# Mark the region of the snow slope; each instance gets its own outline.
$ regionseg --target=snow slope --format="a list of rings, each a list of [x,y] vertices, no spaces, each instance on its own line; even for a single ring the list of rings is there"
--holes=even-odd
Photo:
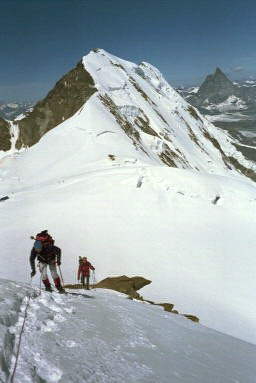
[[[10,188],[15,191],[8,194],[10,199],[1,203],[1,228],[0,239],[4,250],[1,260],[0,276],[26,281],[29,273],[28,257],[31,244],[30,235],[46,227],[55,236],[58,245],[63,249],[63,271],[66,282],[74,282],[78,255],[87,255],[96,266],[98,279],[111,275],[141,275],[153,281],[152,285],[143,289],[149,298],[170,301],[184,312],[190,312],[198,315],[204,324],[255,343],[255,312],[252,305],[255,288],[254,267],[255,229],[255,187],[251,184],[227,177],[208,175],[201,175],[197,172],[172,168],[145,166],[109,160],[109,164],[99,163],[89,166],[88,171],[75,176],[56,178],[51,182],[43,182],[34,186],[35,178],[30,188],[20,180],[10,179]],[[37,169],[45,175],[48,169]],[[14,184],[21,186],[15,190]],[[217,195],[219,199],[214,205]]]
[[[255,168],[232,144],[230,138],[212,125],[186,103],[166,82],[157,69],[146,63],[136,65],[117,58],[101,50],[83,57],[84,65],[93,77],[98,90],[75,115],[44,135],[38,143],[30,148],[3,157],[0,161],[0,197],[9,196],[9,200],[0,202],[0,224],[1,262],[0,277],[27,282],[29,274],[28,257],[32,243],[29,236],[47,228],[56,239],[56,244],[63,249],[63,273],[66,282],[75,282],[78,255],[87,255],[96,267],[98,280],[113,275],[141,275],[154,282],[141,292],[148,298],[174,303],[181,312],[196,314],[203,324],[251,342],[256,342],[255,311],[253,306],[255,286],[254,272],[255,268],[255,184],[240,174],[226,159],[231,156],[248,168]],[[172,158],[172,167],[164,166],[163,157],[167,162]]]
[[[206,328],[179,316],[164,312],[161,308],[126,299],[125,295],[105,290],[94,290],[82,296],[51,294],[43,292],[40,296],[36,296],[39,291],[35,287],[28,311],[14,382],[31,383],[37,382],[54,383],[100,382],[117,383],[123,382],[132,383],[180,382],[187,383],[223,382],[228,383],[254,383],[256,370],[254,357],[255,346]],[[0,280],[0,303],[1,321],[0,344],[6,343],[5,353],[0,347],[0,356],[2,363],[0,369],[0,382],[7,382],[7,377],[13,369],[19,336],[24,315],[24,311],[30,289],[25,284]],[[84,294],[84,290],[77,292]]]

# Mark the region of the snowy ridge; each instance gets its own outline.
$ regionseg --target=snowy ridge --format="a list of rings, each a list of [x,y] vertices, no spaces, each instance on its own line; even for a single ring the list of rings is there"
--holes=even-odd
[[[94,86],[98,89],[72,117],[59,124],[55,134],[59,136],[61,144],[64,128],[68,131],[70,136],[78,136],[74,130],[79,129],[84,131],[83,139],[80,144],[83,148],[83,142],[91,140],[91,148],[95,154],[94,159],[90,156],[86,161],[105,160],[109,154],[115,155],[123,158],[132,153],[134,158],[157,165],[162,164],[169,166],[219,174],[237,175],[241,172],[247,176],[249,168],[253,180],[256,169],[256,164],[245,159],[242,153],[238,152],[230,136],[215,127],[181,97],[166,81],[158,70],[150,64],[143,62],[137,65],[114,56],[101,49],[97,49],[84,56],[82,61],[85,71],[93,78]],[[121,138],[123,144],[118,146],[117,141]],[[23,120],[16,120],[18,126]],[[44,117],[47,121],[47,109]]]
[[[226,134],[212,125],[197,111],[193,108],[167,83],[158,69],[147,63],[143,62],[138,65],[122,60],[102,50],[93,51],[83,58],[84,66],[94,79],[99,93],[102,98],[107,97],[116,107],[114,112],[122,116],[124,120],[129,122],[135,131],[139,131],[143,149],[149,157],[159,162],[159,158],[168,165],[213,172],[219,174],[227,174],[233,166],[224,159],[219,150],[213,143],[211,139],[217,139],[223,152],[227,157],[233,156],[244,166],[251,169],[256,169],[255,165],[243,157],[232,144],[232,139]],[[209,162],[214,162],[214,166],[208,166]],[[109,100],[106,105],[110,107]]]
[[[30,383],[41,381],[48,383],[73,383],[82,382],[99,383],[103,382],[116,383],[123,382],[127,383],[184,382],[191,383],[220,382],[231,383],[235,382],[254,383],[256,370],[254,360],[255,346],[203,327],[177,315],[164,312],[160,309],[147,304],[129,300],[122,294],[107,290],[96,289],[84,295],[84,291],[78,291],[82,296],[51,294],[42,292],[38,297],[38,288],[34,288],[31,302],[29,307],[19,360],[14,381]],[[1,326],[0,343],[6,345],[5,352],[0,347],[0,357],[4,362],[0,368],[0,379],[3,383],[13,369],[15,352],[24,314],[24,307],[30,290],[23,284],[0,280],[0,309],[2,321]],[[12,316],[15,309],[18,317]]]

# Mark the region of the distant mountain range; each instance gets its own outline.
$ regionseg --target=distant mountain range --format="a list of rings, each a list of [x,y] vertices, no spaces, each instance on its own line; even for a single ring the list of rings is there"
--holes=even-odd
[[[13,120],[16,118],[20,115],[25,113],[30,110],[34,103],[25,101],[23,102],[12,102],[0,101],[0,117],[6,120]]]
[[[200,87],[182,88],[177,89],[186,99],[189,102],[202,110],[209,111],[223,111],[247,109],[251,107],[254,108],[256,104],[256,80],[247,80],[243,82],[233,82],[222,72],[220,68],[216,68],[215,73],[207,76]]]

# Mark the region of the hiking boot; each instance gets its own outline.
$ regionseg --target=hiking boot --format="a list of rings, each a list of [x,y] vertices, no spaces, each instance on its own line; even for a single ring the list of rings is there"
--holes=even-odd
[[[50,292],[52,292],[53,291],[51,287],[52,286],[46,286],[45,289],[45,291]]]
[[[61,286],[58,288],[58,292],[62,294],[67,292],[65,290],[65,289]]]

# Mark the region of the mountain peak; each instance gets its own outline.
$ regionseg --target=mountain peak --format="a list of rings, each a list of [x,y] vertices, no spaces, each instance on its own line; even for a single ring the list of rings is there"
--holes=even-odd
[[[56,128],[54,135],[68,134],[70,141],[79,134],[77,130],[81,129],[82,133],[81,141],[91,142],[89,137],[94,136],[96,140],[91,143],[91,156],[85,158],[85,162],[101,159],[133,157],[137,161],[141,161],[181,168],[190,168],[198,170],[208,170],[208,163],[215,162],[219,173],[235,172],[238,165],[228,154],[234,149],[228,146],[226,155],[222,149],[221,144],[216,143],[214,128],[210,126],[197,111],[184,100],[167,82],[159,70],[149,63],[143,62],[139,65],[119,58],[101,49],[97,48],[91,51],[69,72],[59,80],[43,101],[39,101],[34,107],[23,119],[13,122],[19,133],[16,148],[31,146],[37,143],[51,129]],[[221,75],[214,79],[212,75],[207,79],[205,87],[209,86],[212,92],[218,92],[219,88],[226,90],[227,86],[225,78]],[[219,132],[217,140],[226,143],[226,137],[220,137]],[[117,144],[117,136],[121,139],[123,144]],[[248,168],[242,167],[244,173]],[[67,148],[63,142],[63,148]]]
[[[218,67],[217,67],[215,71],[214,76],[219,75],[220,75],[220,74],[225,76],[226,77],[223,71]]]
[[[218,103],[222,102],[235,93],[235,86],[221,70],[218,66],[213,74],[208,75],[200,87],[196,96],[198,97],[201,104],[206,102],[219,104]]]

